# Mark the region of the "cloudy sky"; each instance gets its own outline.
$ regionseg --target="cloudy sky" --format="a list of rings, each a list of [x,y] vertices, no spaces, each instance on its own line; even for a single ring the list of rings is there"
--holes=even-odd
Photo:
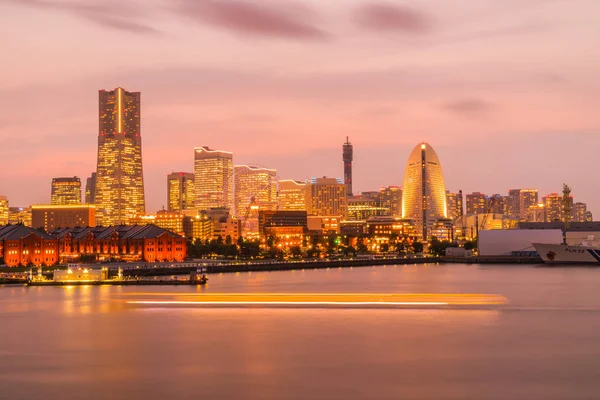
[[[505,194],[510,188],[535,187],[543,194],[561,191],[563,181],[571,185],[576,201],[583,201],[600,218],[600,191],[597,156],[600,145],[600,0],[421,0],[417,1],[319,0],[136,0],[0,0],[0,194],[7,195],[12,207],[49,202],[51,177],[76,175],[84,179],[95,169],[98,126],[98,90],[120,87],[142,92],[142,136],[147,208],[150,213],[166,204],[166,175],[173,171],[193,171],[193,147],[205,145],[234,152],[234,164],[259,164],[277,169],[280,178],[304,179],[313,176],[342,176],[341,146],[347,135],[355,146],[354,174],[355,192],[402,184],[405,163],[413,146],[427,140],[440,156],[448,189]]]

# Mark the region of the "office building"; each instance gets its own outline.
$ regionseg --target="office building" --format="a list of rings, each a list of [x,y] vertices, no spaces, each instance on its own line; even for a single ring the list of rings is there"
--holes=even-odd
[[[30,207],[9,207],[8,222],[10,224],[22,224],[31,228],[32,224],[32,212]]]
[[[433,148],[428,143],[419,143],[410,154],[405,171],[402,202],[402,218],[412,220],[419,237],[424,240],[428,240],[431,236],[429,230],[439,219],[447,219],[447,212],[446,193],[441,164]]]
[[[366,221],[368,218],[378,216],[386,216],[390,214],[390,210],[389,207],[383,207],[377,191],[375,196],[371,196],[362,194],[355,196],[349,196],[347,202],[347,221]]]
[[[482,214],[486,213],[486,206],[488,202],[485,194],[478,192],[474,192],[466,195],[466,215]]]
[[[347,136],[346,143],[343,144],[343,152],[344,174],[344,183],[346,186],[346,190],[347,196],[353,196],[352,179],[352,171],[353,151],[353,147],[349,140]]]
[[[306,211],[306,182],[291,180],[279,180],[278,205],[278,210],[293,211]]]
[[[257,238],[259,234],[259,224],[258,219],[260,210],[277,210],[277,175],[276,170],[253,166],[243,165],[234,166],[234,207],[235,211],[234,216],[242,220],[243,235],[247,238]]]
[[[195,198],[195,208],[199,210],[204,210],[221,207],[232,209],[233,205],[233,153],[219,150],[214,150],[206,146],[194,148],[194,176]]]
[[[7,197],[5,196],[0,195],[0,226],[5,225],[9,223],[9,203]]]
[[[81,199],[82,195],[81,188],[81,182],[79,177],[62,177],[58,178],[53,178],[51,186],[51,204],[56,205],[66,205],[81,204]]]
[[[587,207],[586,203],[578,202],[573,205],[572,212],[572,221],[575,222],[587,222]]]
[[[545,221],[548,222],[563,221],[563,200],[562,196],[557,193],[550,193],[542,198],[542,203],[544,204],[545,212]]]
[[[90,177],[89,176],[86,180],[85,197],[85,203],[88,204],[95,204],[96,182],[96,172],[93,172]]]
[[[340,179],[323,177],[321,178],[312,178],[307,181],[305,200],[306,200],[306,210],[310,215],[323,216],[337,216],[344,220],[347,216],[347,203],[346,186]]]
[[[145,203],[142,161],[141,138],[141,108],[139,92],[128,92],[121,88],[117,88],[113,91],[99,90],[99,128],[95,199],[94,203],[97,207],[97,221],[99,225],[109,226],[122,224],[133,215],[145,215]]]
[[[194,208],[195,185],[194,180],[194,173],[178,172],[173,172],[167,176],[167,197],[168,211],[176,213],[185,210]]]
[[[96,205],[81,205],[31,205],[32,225],[33,229],[42,228],[47,232],[59,228],[82,226],[96,226]]]
[[[461,189],[458,193],[453,193],[447,190],[446,192],[447,206],[448,218],[453,219],[453,220],[463,215],[463,194]]]
[[[518,216],[521,221],[525,221],[527,216],[527,212],[530,207],[538,204],[538,191],[535,189],[519,189],[519,214]]]
[[[388,211],[384,215],[390,216],[396,218],[402,218],[402,188],[395,186],[389,186],[387,187],[382,187],[379,191],[377,198],[378,198],[380,206]]]

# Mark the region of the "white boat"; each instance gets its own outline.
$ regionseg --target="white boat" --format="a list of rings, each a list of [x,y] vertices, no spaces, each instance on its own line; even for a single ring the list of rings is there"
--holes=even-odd
[[[590,237],[580,245],[555,244],[541,243],[532,243],[533,246],[545,263],[572,264],[600,264],[600,242],[594,241],[594,237]]]

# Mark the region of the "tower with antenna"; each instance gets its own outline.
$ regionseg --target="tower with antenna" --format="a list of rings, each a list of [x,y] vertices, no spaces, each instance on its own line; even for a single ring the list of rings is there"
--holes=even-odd
[[[353,150],[353,145],[349,142],[349,138],[347,136],[346,141],[343,145],[343,152],[344,174],[344,182],[346,186],[347,196],[353,196],[352,185],[352,172]]]

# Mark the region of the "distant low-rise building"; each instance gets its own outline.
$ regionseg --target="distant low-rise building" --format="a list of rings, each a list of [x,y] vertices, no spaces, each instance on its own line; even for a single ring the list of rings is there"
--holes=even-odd
[[[96,226],[96,206],[88,204],[65,204],[63,205],[31,205],[32,225],[33,228],[42,228],[47,232],[62,227],[89,226]]]
[[[50,266],[56,264],[59,259],[59,242],[57,238],[21,224],[9,225],[0,226],[0,255],[4,260],[5,264],[12,267],[23,266],[39,266],[43,265]]]
[[[107,227],[86,227],[62,228],[54,230],[49,234],[58,238],[60,258],[63,262],[75,262],[82,256],[91,256],[100,261],[111,259],[113,260],[154,262],[171,261],[183,261],[187,255],[187,246],[185,238],[163,228],[151,224],[149,225],[122,225]]]

